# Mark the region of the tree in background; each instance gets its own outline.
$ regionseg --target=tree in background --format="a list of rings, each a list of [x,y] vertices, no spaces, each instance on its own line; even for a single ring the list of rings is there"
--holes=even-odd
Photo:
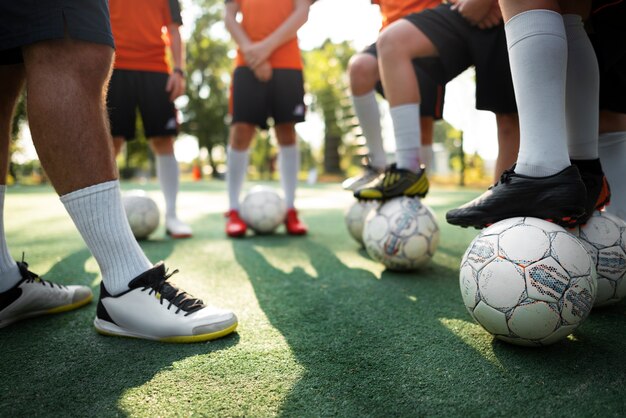
[[[187,93],[188,103],[183,107],[184,119],[182,126],[183,131],[198,138],[200,148],[206,148],[208,152],[209,163],[212,168],[213,175],[217,175],[218,162],[213,159],[213,149],[217,146],[226,146],[228,135],[227,117],[228,111],[228,92],[232,68],[232,60],[228,55],[231,45],[228,40],[215,35],[216,31],[223,23],[222,17],[223,11],[223,0],[200,0],[195,3],[204,12],[196,20],[193,32],[187,43]]]
[[[330,40],[326,40],[321,47],[310,51],[305,51],[303,55],[305,66],[304,73],[307,90],[313,98],[310,106],[312,111],[317,111],[322,114],[325,126],[324,139],[324,173],[337,174],[341,173],[340,160],[340,149],[343,143],[343,137],[354,127],[351,122],[353,118],[352,107],[348,99],[348,82],[346,73],[348,61],[355,51],[347,41],[339,44],[333,44]]]

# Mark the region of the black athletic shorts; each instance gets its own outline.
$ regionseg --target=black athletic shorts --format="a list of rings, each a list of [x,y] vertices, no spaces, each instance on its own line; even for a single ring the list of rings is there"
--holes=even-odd
[[[272,78],[267,82],[262,82],[257,79],[251,69],[246,66],[238,66],[234,72],[230,100],[232,123],[242,122],[256,125],[263,129],[268,129],[268,118],[272,118],[275,125],[283,123],[296,123],[305,121],[304,86],[302,70],[292,69],[273,69]]]
[[[436,83],[433,79],[430,74],[437,71],[442,71],[441,64],[439,60],[435,58],[420,58],[413,60],[413,67],[419,83],[421,97],[420,112],[421,116],[430,116],[437,120],[442,119],[445,90],[445,85]],[[372,44],[361,52],[366,53],[378,58],[376,44]],[[378,82],[375,89],[384,97],[384,93],[382,83]]]
[[[115,69],[111,78],[107,95],[107,105],[111,128],[112,137],[123,137],[127,140],[135,138],[136,113],[138,108],[142,119],[145,135],[148,138],[159,136],[175,136],[178,132],[177,112],[173,102],[169,98],[169,93],[165,90],[169,75],[166,73]]]
[[[508,52],[503,24],[484,30],[473,26],[457,12],[451,9],[449,4],[443,4],[437,7],[403,17],[422,31],[431,41],[438,50],[442,71],[428,71],[437,83],[445,84],[474,64],[476,71],[476,109],[487,110],[496,113],[515,113],[517,110],[508,57]]]
[[[607,5],[597,4],[602,2],[594,2],[595,9],[589,18],[590,35],[598,60],[600,72],[600,110],[604,110],[621,113],[626,113],[626,2],[613,2]]]
[[[114,47],[109,16],[108,0],[0,0],[0,64],[17,64],[23,62],[21,51],[21,47],[47,40],[62,39],[68,36],[73,39],[107,45]]]

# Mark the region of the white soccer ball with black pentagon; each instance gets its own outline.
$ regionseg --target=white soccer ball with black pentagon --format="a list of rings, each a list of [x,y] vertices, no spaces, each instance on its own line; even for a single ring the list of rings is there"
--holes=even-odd
[[[380,205],[379,201],[367,200],[359,201],[357,200],[349,207],[345,214],[345,222],[350,236],[360,244],[363,245],[363,230],[366,218],[371,211],[377,209]]]
[[[148,238],[150,234],[156,230],[159,224],[160,214],[157,204],[142,190],[133,190],[123,194],[122,199],[123,206],[132,232],[137,240],[143,240]]]
[[[594,307],[610,305],[619,301],[626,295],[626,222],[610,213],[595,211],[585,225],[576,228],[574,232],[588,251],[596,267],[598,284],[598,289]]]
[[[286,206],[284,201],[277,191],[269,187],[263,186],[255,186],[247,193],[242,202],[241,207],[241,216],[245,223],[254,231],[259,234],[268,234],[273,232],[280,224],[284,222],[286,215]]]
[[[363,241],[367,252],[373,259],[379,261],[389,269],[400,271],[413,270],[422,267],[430,261],[438,247],[440,231],[433,212],[417,198],[399,197],[385,202],[377,209],[371,211],[366,219],[363,231]]]
[[[518,345],[537,346],[552,344],[571,334],[589,314],[595,299],[597,286],[594,263],[584,247],[576,237],[559,226],[540,219],[517,217],[498,222],[482,231],[471,243],[462,259],[460,270],[460,285],[463,301],[472,317],[486,330],[499,339]]]

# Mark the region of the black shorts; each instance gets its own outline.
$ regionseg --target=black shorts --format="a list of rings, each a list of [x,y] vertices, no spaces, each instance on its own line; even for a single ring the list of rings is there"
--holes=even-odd
[[[173,102],[169,98],[169,94],[165,89],[169,75],[166,73],[115,69],[111,78],[107,96],[107,105],[111,127],[111,134],[115,137],[123,137],[127,140],[135,138],[136,113],[138,107],[142,119],[145,135],[148,138],[159,136],[175,136],[178,132],[177,112]]]
[[[62,39],[68,36],[73,39],[107,45],[114,47],[109,16],[108,0],[1,0],[0,5],[0,64],[17,64],[22,62],[21,47],[47,40]]]
[[[509,63],[507,46],[503,24],[484,30],[473,26],[457,12],[452,10],[450,5],[443,4],[433,9],[428,9],[418,13],[409,15],[404,18],[413,24],[427,36],[438,50],[442,71],[429,71],[434,80],[441,84],[445,84],[474,64],[476,71],[476,109],[487,110],[496,113],[515,113],[517,110]]]
[[[420,112],[421,116],[428,116],[432,117],[436,120],[442,119],[443,108],[444,104],[445,85],[436,83],[431,76],[432,72],[442,71],[441,64],[439,60],[435,58],[419,58],[413,60],[413,65],[415,73],[419,83],[421,97]],[[366,53],[378,58],[376,44],[372,44],[361,52]],[[384,97],[384,93],[382,83],[378,82],[375,89]]]
[[[305,121],[304,86],[302,70],[290,69],[273,69],[272,78],[267,82],[262,82],[257,79],[251,69],[245,66],[240,66],[235,69],[231,89],[231,109],[232,123],[242,122],[256,125],[263,129],[268,129],[268,118],[272,118],[275,125],[283,123],[296,123]]]
[[[600,74],[600,110],[622,113],[626,113],[626,28],[624,24],[626,20],[626,2],[614,2],[609,6],[600,8],[591,15],[589,25],[591,29],[590,37],[598,59]]]

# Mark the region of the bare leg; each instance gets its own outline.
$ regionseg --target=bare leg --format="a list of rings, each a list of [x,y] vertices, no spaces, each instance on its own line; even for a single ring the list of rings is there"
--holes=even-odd
[[[0,163],[0,185],[6,185],[6,176],[8,169],[8,152],[14,112],[18,97],[24,85],[25,77],[24,67],[21,63],[17,65],[8,65],[0,66]]]
[[[126,140],[122,137],[116,136],[114,137],[113,138],[113,148],[114,156],[115,156],[119,155]]]
[[[50,41],[33,44],[23,49],[27,78],[28,107],[29,121],[34,143],[41,161],[56,191],[61,195],[93,185],[117,179],[117,169],[115,165],[106,115],[103,88],[109,76],[113,53],[111,47],[67,39]]]
[[[511,168],[517,159],[520,135],[519,130],[519,119],[517,113],[510,113],[508,114],[495,114],[496,118],[498,134],[498,153],[495,170],[495,180],[499,179],[504,170]]]

